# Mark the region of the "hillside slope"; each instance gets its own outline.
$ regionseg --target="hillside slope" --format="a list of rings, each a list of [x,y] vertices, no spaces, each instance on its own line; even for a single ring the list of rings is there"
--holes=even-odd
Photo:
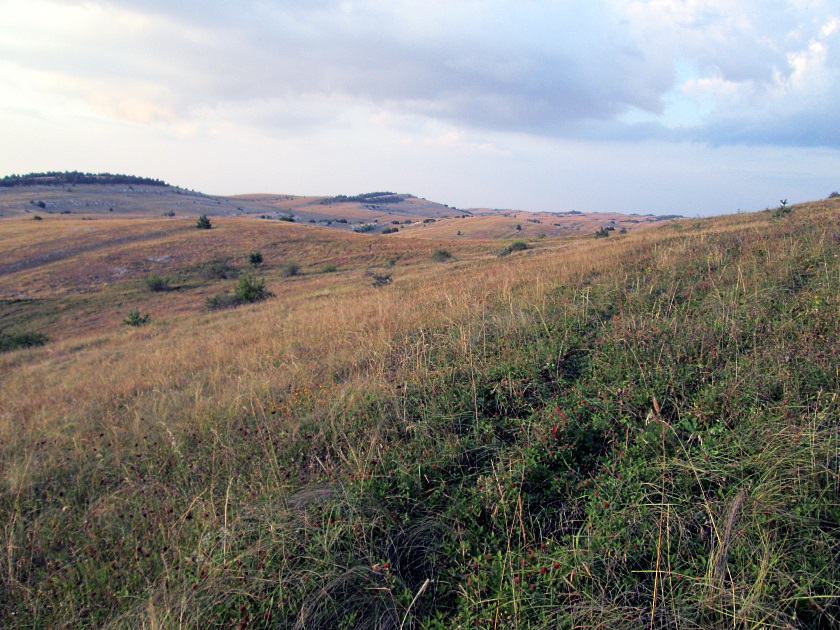
[[[474,209],[462,210],[412,195],[381,192],[336,197],[263,194],[244,194],[227,197],[209,195],[176,187],[155,179],[106,174],[73,173],[35,174],[0,178],[0,219],[6,218],[60,215],[101,219],[108,218],[208,217],[254,217],[292,221],[349,231],[376,233],[400,231],[412,237],[443,239],[458,238],[504,239],[522,236],[541,237],[593,232],[601,228],[614,230],[633,229],[673,218],[612,213],[537,213],[509,210]]]
[[[535,239],[532,248],[501,257],[491,241],[452,242],[452,258],[436,255],[437,243],[328,231],[314,244],[304,225],[274,236],[287,257],[303,261],[304,276],[284,276],[279,257],[265,273],[274,298],[235,310],[167,310],[150,291],[117,282],[90,294],[133,306],[148,298],[151,323],[134,328],[112,321],[98,333],[79,328],[40,347],[0,354],[0,510],[5,552],[0,568],[0,624],[28,627],[262,627],[267,628],[836,627],[840,619],[840,370],[840,202],[835,200],[794,207],[791,211],[682,221],[608,238]],[[231,239],[236,267],[245,268],[244,219],[229,219],[215,232],[177,230],[157,238],[188,241],[210,255]],[[233,282],[187,275],[173,299]],[[32,278],[32,291],[62,292],[45,276]],[[329,256],[347,256],[336,272],[318,269]],[[137,282],[154,268],[127,266]],[[376,285],[369,270],[393,280]]]

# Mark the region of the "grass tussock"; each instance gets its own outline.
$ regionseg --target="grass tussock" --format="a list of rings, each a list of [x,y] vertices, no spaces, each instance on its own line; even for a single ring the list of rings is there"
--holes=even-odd
[[[655,232],[542,244],[528,256],[459,258],[456,274],[431,261],[402,272],[398,282],[376,289],[366,281],[332,293],[297,294],[233,313],[202,313],[121,335],[57,342],[46,349],[0,356],[0,507],[4,552],[0,570],[0,623],[19,626],[134,627],[396,628],[641,627],[832,627],[840,621],[840,378],[836,358],[840,353],[840,217],[835,209],[796,209],[780,218],[765,214],[676,223]]]

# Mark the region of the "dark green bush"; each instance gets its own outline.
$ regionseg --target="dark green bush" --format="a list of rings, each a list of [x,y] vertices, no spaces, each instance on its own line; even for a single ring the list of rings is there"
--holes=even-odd
[[[171,290],[170,280],[168,278],[157,275],[153,275],[145,279],[146,286],[150,291],[157,292],[162,292]]]
[[[257,251],[249,254],[249,262],[252,266],[257,267],[263,263],[263,257],[261,252]]]
[[[232,279],[238,277],[238,270],[229,263],[229,260],[221,259],[214,259],[200,266],[199,271],[200,275],[205,279],[209,280],[222,279]]]
[[[265,279],[258,279],[249,273],[240,277],[234,287],[234,293],[237,300],[241,303],[247,303],[259,301],[266,299],[272,295],[265,287]]]
[[[203,214],[198,219],[196,223],[196,228],[201,229],[211,229],[212,227],[211,222],[207,216]]]
[[[281,272],[284,277],[291,277],[300,275],[301,271],[301,268],[299,264],[295,262],[288,262],[281,267]]]
[[[525,241],[517,240],[500,252],[499,256],[506,256],[514,252],[519,251],[523,251],[529,249],[528,245]]]
[[[436,262],[445,262],[451,260],[453,257],[451,253],[447,250],[443,249],[439,249],[432,254],[431,259]]]
[[[240,277],[233,287],[235,293],[231,294],[217,294],[206,299],[206,307],[211,310],[218,310],[236,307],[242,304],[251,303],[261,301],[274,295],[265,288],[265,280],[261,278],[257,279],[254,275],[249,273]]]
[[[376,287],[380,287],[388,285],[392,283],[392,278],[391,274],[382,274],[372,273],[371,276],[373,280],[372,286]]]
[[[134,309],[128,313],[128,316],[123,321],[123,323],[130,326],[137,327],[142,326],[146,324],[150,321],[150,315],[148,312],[144,315],[141,315],[139,309]]]
[[[34,332],[10,333],[0,330],[0,352],[6,352],[21,348],[26,348],[44,345],[48,341],[47,336],[41,333]]]

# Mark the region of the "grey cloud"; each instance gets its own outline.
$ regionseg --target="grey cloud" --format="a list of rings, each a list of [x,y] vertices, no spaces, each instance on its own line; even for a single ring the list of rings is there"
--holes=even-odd
[[[675,87],[677,58],[686,58],[702,72],[754,88],[760,98],[771,99],[776,78],[790,72],[789,53],[805,48],[832,10],[830,2],[816,0],[808,9],[791,0],[746,0],[736,6],[709,0],[702,9],[674,15],[642,0],[554,1],[524,0],[514,3],[497,0],[465,2],[370,0],[245,1],[236,3],[206,0],[100,1],[97,5],[139,12],[150,17],[150,26],[134,31],[103,33],[97,40],[71,42],[66,50],[57,42],[40,53],[28,52],[18,63],[125,83],[160,85],[169,105],[185,118],[210,110],[238,111],[258,125],[273,119],[267,103],[279,103],[275,123],[282,126],[293,103],[323,97],[327,103],[305,119],[311,124],[336,117],[348,98],[367,106],[435,118],[462,126],[539,134],[599,137],[692,137],[699,140],[745,142],[831,143],[837,147],[836,137],[823,126],[839,122],[829,109],[804,105],[744,112],[722,104],[712,120],[689,129],[667,129],[655,123],[629,126],[616,122],[630,107],[655,114],[662,112],[664,96]],[[837,37],[828,48],[828,69],[839,70]],[[83,6],[90,3],[66,1],[57,4]]]

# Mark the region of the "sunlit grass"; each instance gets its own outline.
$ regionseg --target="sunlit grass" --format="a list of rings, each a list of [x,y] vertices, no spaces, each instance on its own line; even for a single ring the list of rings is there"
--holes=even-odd
[[[161,237],[161,251],[179,252],[182,290],[154,293],[143,286],[149,252],[138,242],[121,253],[139,266],[120,282],[90,294],[95,306],[116,299],[152,312],[151,323],[135,330],[119,325],[117,308],[100,333],[76,326],[43,347],[0,354],[0,454],[3,549],[0,623],[28,626],[265,627],[830,627],[840,613],[838,421],[840,298],[840,220],[837,209],[812,205],[777,220],[768,213],[683,222],[605,239],[541,240],[500,259],[498,242],[446,242],[450,263],[431,260],[441,243],[321,232],[305,226],[282,226],[270,234],[244,221],[220,220],[214,230]],[[201,280],[190,269],[213,258],[227,258],[245,271],[248,253],[259,249],[272,299],[218,313],[202,309],[203,297],[233,285],[233,279]],[[370,268],[394,276],[388,286],[372,287]],[[302,275],[284,278],[282,264],[299,263]]]

